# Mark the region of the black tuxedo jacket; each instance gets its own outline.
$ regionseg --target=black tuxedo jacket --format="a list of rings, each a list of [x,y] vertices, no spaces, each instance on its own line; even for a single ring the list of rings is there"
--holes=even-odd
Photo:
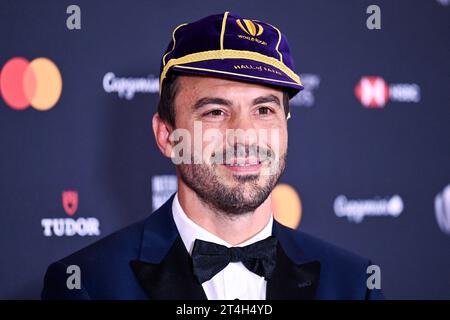
[[[193,275],[191,259],[180,237],[172,216],[172,196],[163,206],[144,220],[112,234],[93,244],[65,258],[50,265],[45,276],[42,299],[207,299],[202,287]],[[271,279],[267,283],[266,299],[378,299],[383,297],[380,289],[369,290],[366,285],[367,277],[366,269],[371,262],[299,231],[289,229],[274,221],[273,234],[278,240],[276,267]],[[81,271],[81,288],[69,290],[66,283],[69,276],[66,269],[71,265],[78,265]]]

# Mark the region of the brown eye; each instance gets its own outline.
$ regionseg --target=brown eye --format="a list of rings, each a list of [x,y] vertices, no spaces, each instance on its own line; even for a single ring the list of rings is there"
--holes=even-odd
[[[224,112],[222,110],[216,109],[211,111],[210,111],[205,114],[205,116],[220,116],[224,115]]]
[[[223,115],[223,111],[219,110],[213,110],[211,113],[212,115],[217,116]]]
[[[270,108],[266,107],[260,107],[258,110],[259,114],[262,115],[267,115],[273,112],[272,111]]]

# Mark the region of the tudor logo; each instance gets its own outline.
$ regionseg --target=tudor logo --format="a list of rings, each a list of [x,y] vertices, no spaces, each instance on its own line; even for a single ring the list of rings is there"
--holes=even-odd
[[[99,220],[95,217],[83,217],[73,218],[78,209],[79,201],[79,195],[78,191],[72,190],[67,190],[62,192],[62,206],[66,214],[70,216],[65,218],[45,218],[41,219],[41,225],[43,229],[43,234],[45,237],[82,236],[80,237],[89,236],[99,236],[101,233]]]
[[[252,36],[258,36],[262,34],[264,30],[262,26],[260,24],[256,23],[256,24],[250,20],[246,19],[241,20],[237,18],[236,22],[239,27],[246,33]],[[241,22],[243,21],[244,23]]]
[[[78,193],[75,191],[63,191],[62,194],[62,204],[65,211],[69,216],[73,216],[77,210],[78,208]]]

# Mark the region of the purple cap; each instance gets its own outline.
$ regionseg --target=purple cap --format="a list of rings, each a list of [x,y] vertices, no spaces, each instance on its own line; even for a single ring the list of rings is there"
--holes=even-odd
[[[228,12],[221,14],[208,16],[195,22],[182,24],[175,28],[172,34],[172,40],[162,58],[160,73],[160,93],[164,80],[169,72],[174,71],[184,73],[215,76],[281,87],[287,90],[291,98],[303,88],[300,78],[295,70],[293,61],[286,37],[276,27],[264,22],[246,19]]]

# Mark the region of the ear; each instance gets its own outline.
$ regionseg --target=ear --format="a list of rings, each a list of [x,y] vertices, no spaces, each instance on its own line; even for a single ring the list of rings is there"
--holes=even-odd
[[[172,153],[172,145],[170,140],[170,136],[172,129],[168,124],[159,117],[158,113],[155,113],[152,119],[152,124],[153,130],[155,137],[156,142],[160,150],[166,157],[170,158]]]

